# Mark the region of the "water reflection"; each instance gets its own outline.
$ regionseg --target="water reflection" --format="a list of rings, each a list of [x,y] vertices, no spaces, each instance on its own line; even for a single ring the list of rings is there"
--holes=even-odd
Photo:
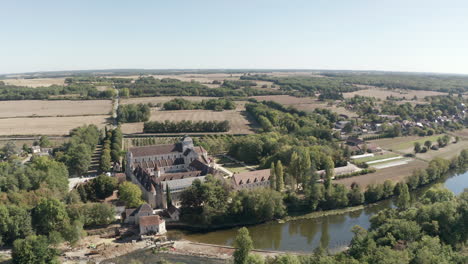
[[[250,227],[248,228],[254,243],[254,247],[260,249],[288,251],[303,252],[311,252],[316,248],[320,246],[327,248],[332,252],[348,245],[354,235],[351,231],[353,226],[358,225],[364,228],[369,228],[370,224],[369,220],[371,216],[381,210],[395,206],[391,200],[387,200],[365,208],[360,210],[344,214],[324,217],[316,219],[307,219],[292,221],[285,223],[279,223],[273,222]],[[232,245],[237,232],[237,228],[200,234],[190,234],[184,238],[194,241],[208,243],[227,245]],[[445,182],[445,186],[456,194],[461,193],[464,188],[468,187],[468,172],[447,178]],[[416,197],[420,195],[424,190],[424,189],[411,193]]]

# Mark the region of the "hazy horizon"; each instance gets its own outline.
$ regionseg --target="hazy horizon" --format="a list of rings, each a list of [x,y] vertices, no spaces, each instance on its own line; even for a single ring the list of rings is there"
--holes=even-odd
[[[333,70],[411,72],[453,74],[468,74],[468,15],[468,2],[457,0],[443,1],[374,1],[368,0],[346,1],[176,1],[167,2],[149,1],[92,1],[88,0],[76,2],[52,0],[46,1],[5,1],[0,21],[4,26],[0,35],[2,46],[0,50],[0,74],[53,71],[136,69],[162,70],[167,69],[204,69]]]

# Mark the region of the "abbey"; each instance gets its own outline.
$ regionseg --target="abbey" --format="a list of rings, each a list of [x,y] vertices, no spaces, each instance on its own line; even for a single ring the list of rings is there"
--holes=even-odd
[[[166,189],[170,190],[173,205],[178,206],[180,199],[180,193],[191,185],[195,179],[203,180],[205,175],[210,174],[215,174],[218,172],[214,168],[214,163],[213,159],[209,157],[207,152],[202,146],[194,146],[191,138],[186,136],[179,142],[175,144],[161,145],[156,145],[130,148],[127,153],[126,160],[126,171],[127,177],[131,179],[133,183],[137,184],[142,190],[145,200],[154,208],[167,208],[166,197]]]

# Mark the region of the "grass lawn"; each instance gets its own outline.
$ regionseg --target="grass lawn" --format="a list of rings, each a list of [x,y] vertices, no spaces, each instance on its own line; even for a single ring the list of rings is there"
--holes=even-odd
[[[390,158],[399,156],[398,154],[390,152],[389,152],[382,155],[376,155],[372,157],[366,157],[357,159],[353,159],[356,161],[361,162],[366,162],[378,160]]]
[[[251,171],[246,167],[241,164],[235,162],[230,159],[225,157],[226,156],[216,156],[215,159],[216,163],[221,164],[222,164],[223,167],[234,173],[238,173],[247,171]],[[249,165],[252,167],[256,167],[259,165],[255,166]]]
[[[421,137],[419,139],[415,140],[408,141],[406,142],[402,142],[398,144],[396,144],[394,148],[399,150],[402,149],[413,148],[415,143],[418,142],[422,145],[428,140],[432,141],[432,143],[437,142],[438,137],[442,137],[446,134],[441,134],[439,135],[435,135],[431,136]]]

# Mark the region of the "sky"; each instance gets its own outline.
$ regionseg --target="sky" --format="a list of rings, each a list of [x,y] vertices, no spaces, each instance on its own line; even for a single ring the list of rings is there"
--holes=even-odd
[[[0,74],[39,71],[134,68],[144,69],[318,69],[412,71],[468,74],[468,1],[436,0],[287,0],[281,1],[245,0],[194,0],[190,1],[178,0],[62,0],[58,1],[46,0],[0,0]]]

